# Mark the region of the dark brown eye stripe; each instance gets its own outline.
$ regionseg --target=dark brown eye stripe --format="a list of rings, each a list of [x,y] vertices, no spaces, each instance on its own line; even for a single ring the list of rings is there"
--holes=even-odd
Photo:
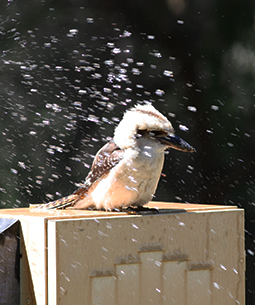
[[[149,131],[149,135],[155,137],[164,137],[168,135],[166,131],[162,130],[151,130],[153,131]]]
[[[147,135],[151,137],[164,137],[168,135],[166,131],[164,130],[149,130],[149,131],[146,129],[138,129],[137,131],[136,138],[139,138],[145,135]]]

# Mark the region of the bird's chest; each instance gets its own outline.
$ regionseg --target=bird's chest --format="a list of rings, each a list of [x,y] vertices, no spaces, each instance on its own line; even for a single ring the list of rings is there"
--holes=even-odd
[[[130,185],[134,187],[139,187],[139,185],[144,184],[142,185],[157,183],[161,173],[163,165],[164,159],[164,153],[156,153],[149,149],[141,151],[138,153],[132,153],[124,158],[119,166],[120,166],[121,170],[116,173],[116,179],[123,182],[123,184]]]
[[[110,171],[109,175],[100,181],[95,189],[90,195],[94,203],[97,208],[104,207],[107,209],[120,206],[125,206],[134,204],[138,205],[142,205],[149,201],[155,192],[162,168],[164,159],[164,154],[149,154],[146,150],[144,154],[139,151],[139,153],[132,151],[128,154],[125,154],[123,159]]]

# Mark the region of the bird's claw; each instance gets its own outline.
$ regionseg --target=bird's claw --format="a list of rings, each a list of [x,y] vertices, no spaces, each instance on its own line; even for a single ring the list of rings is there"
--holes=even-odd
[[[124,212],[128,213],[129,214],[136,214],[140,215],[147,214],[158,214],[159,212],[159,210],[155,208],[151,208],[142,206],[135,206],[137,207],[131,206],[127,206],[129,207],[122,208],[121,211]]]

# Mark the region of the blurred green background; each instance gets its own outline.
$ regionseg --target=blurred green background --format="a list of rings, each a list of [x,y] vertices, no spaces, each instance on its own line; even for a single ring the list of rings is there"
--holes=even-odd
[[[91,1],[72,0],[52,1],[32,1],[10,0],[0,2],[0,124],[1,134],[0,157],[0,208],[24,207],[32,203],[46,202],[72,193],[85,178],[96,152],[108,139],[125,110],[139,102],[149,101],[171,120],[177,134],[197,149],[197,154],[187,154],[172,150],[167,155],[162,177],[154,200],[235,205],[246,210],[247,295],[247,304],[255,304],[255,288],[253,283],[255,276],[255,211],[255,190],[254,186],[255,166],[255,110],[255,28],[254,15],[255,1],[218,1],[153,0]]]

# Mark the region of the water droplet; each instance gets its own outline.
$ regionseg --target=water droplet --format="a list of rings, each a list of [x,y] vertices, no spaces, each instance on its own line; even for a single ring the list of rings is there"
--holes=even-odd
[[[134,178],[133,176],[129,176],[129,178],[128,176],[129,180],[133,182],[133,183],[137,183],[137,182]]]
[[[193,106],[189,106],[186,108],[190,111],[195,112],[197,111],[197,108]]]
[[[136,68],[132,68],[132,73],[135,75],[140,75],[141,73],[141,71],[140,70]]]
[[[18,166],[24,169],[26,169],[26,166],[24,162],[19,161],[18,164]]]
[[[62,287],[60,287],[60,291],[64,296],[67,292],[66,289]]]
[[[155,263],[159,268],[162,264],[162,262],[157,260],[156,259]]]
[[[109,66],[113,66],[114,64],[113,60],[105,60],[104,63]]]
[[[112,51],[112,53],[117,54],[121,53],[121,49],[119,48],[114,48]]]
[[[155,91],[156,95],[161,96],[163,96],[165,94],[164,90],[158,89]]]
[[[221,264],[220,266],[221,268],[222,269],[226,271],[227,270],[225,266]]]
[[[57,71],[63,71],[63,67],[61,66],[56,66],[55,69]]]
[[[152,157],[151,153],[147,152],[149,151],[144,151],[144,155],[146,155],[148,157]]]
[[[173,72],[168,70],[164,70],[163,75],[164,75],[168,77],[173,77]]]
[[[183,131],[188,131],[189,129],[187,126],[183,125],[179,125],[179,129]]]
[[[94,23],[94,18],[87,18],[86,21],[88,23]]]
[[[87,91],[85,90],[80,90],[79,89],[78,94],[82,95],[87,93]]]
[[[213,105],[212,104],[211,109],[215,111],[219,110],[219,107],[215,105]]]
[[[253,256],[254,256],[254,251],[250,250],[252,249],[247,249],[247,253],[248,253]]]
[[[107,222],[106,226],[108,229],[112,229],[112,228],[111,224]]]
[[[124,30],[123,35],[120,35],[120,37],[128,37],[132,36],[132,33],[126,30]]]
[[[99,118],[97,116],[90,114],[88,118],[88,121],[93,121],[91,122],[99,123]]]
[[[98,234],[101,236],[105,236],[105,234],[99,230],[98,229]]]
[[[213,281],[213,286],[218,289],[220,289],[220,287],[218,283],[214,282]]]
[[[46,125],[50,125],[50,121],[48,120],[43,120],[43,124]]]
[[[132,225],[135,229],[139,229],[138,225],[137,227],[133,222]]]
[[[159,52],[154,52],[149,54],[152,55],[156,57],[157,58],[161,58],[162,56],[163,55]]]
[[[47,147],[46,152],[53,155],[55,153],[53,149],[49,148],[48,149]]]

